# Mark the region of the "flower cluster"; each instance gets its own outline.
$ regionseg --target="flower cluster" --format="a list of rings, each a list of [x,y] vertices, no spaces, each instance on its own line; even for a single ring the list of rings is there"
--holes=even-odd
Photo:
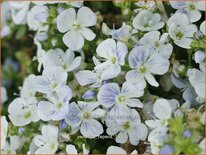
[[[205,37],[205,23],[203,14],[205,1],[171,2],[143,1],[137,2],[101,2],[93,3],[80,1],[72,2],[61,1],[29,2],[2,2],[2,25],[1,36],[3,43],[3,64],[3,71],[7,76],[3,77],[3,85],[1,89],[1,95],[3,110],[3,116],[1,116],[1,153],[6,154],[76,154],[81,153],[86,154],[90,153],[97,154],[127,154],[148,153],[157,154],[204,153],[205,139],[204,135],[205,117],[204,107],[205,95]],[[123,22],[119,24],[110,23],[101,8],[106,8],[110,5],[118,10]],[[18,46],[13,49],[17,51],[13,56],[19,61],[7,60],[9,56],[4,51],[15,43],[21,41],[28,42],[27,37],[32,40],[32,48],[27,49]],[[19,94],[16,89],[10,92],[10,88],[15,83],[19,89]],[[14,71],[19,77],[13,76],[11,80],[7,79]],[[15,36],[14,42],[7,43]],[[109,136],[107,140],[100,137]],[[20,88],[19,79],[23,85]],[[99,8],[101,12],[94,12]],[[117,16],[112,13],[113,18]]]

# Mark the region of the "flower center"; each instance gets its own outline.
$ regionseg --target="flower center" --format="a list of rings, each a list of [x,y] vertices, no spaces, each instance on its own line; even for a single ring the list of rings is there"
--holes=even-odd
[[[179,31],[175,33],[177,39],[180,40],[182,39],[183,35],[184,34],[180,31]]]
[[[146,73],[147,72],[147,68],[144,66],[140,66],[138,69],[139,72],[142,73]]]
[[[27,119],[31,116],[31,112],[27,112],[24,116],[25,119]]]
[[[117,59],[114,55],[111,59],[111,63],[114,64],[116,63]]]
[[[60,101],[57,105],[57,109],[60,109],[62,107],[62,103]]]
[[[51,150],[54,150],[55,146],[53,142],[50,146]]]
[[[91,116],[89,112],[85,112],[84,114],[83,112],[83,118],[85,119],[89,119]]]
[[[123,124],[123,128],[126,130],[130,128],[131,127],[130,122],[125,122],[127,123]]]
[[[152,21],[147,19],[147,17],[144,17],[144,22],[145,20],[143,27],[146,28],[151,27],[152,23]]]
[[[124,103],[126,101],[127,97],[124,95],[119,95],[118,97],[117,95],[116,102],[119,103]]]
[[[188,8],[189,6],[189,10],[194,11],[195,9],[195,5],[191,3],[192,4],[189,4]]]
[[[73,24],[73,28],[76,30],[79,30],[80,28],[80,24],[76,22]]]
[[[59,85],[56,83],[52,83],[51,86],[53,90],[55,88]]]

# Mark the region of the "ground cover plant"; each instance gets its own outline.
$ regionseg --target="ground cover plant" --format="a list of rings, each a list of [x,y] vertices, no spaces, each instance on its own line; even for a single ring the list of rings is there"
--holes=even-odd
[[[205,138],[205,16],[205,1],[199,1],[110,1],[106,2],[72,1],[3,1],[1,5],[1,63],[2,67],[1,94],[1,154],[133,154],[204,154]]]

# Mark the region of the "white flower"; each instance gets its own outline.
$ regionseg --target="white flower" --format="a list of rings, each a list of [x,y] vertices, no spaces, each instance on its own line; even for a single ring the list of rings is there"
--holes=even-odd
[[[172,108],[169,102],[165,99],[157,99],[154,104],[153,109],[154,116],[157,118],[153,118],[156,120],[148,120],[145,122],[147,126],[149,126],[151,128],[157,128],[166,127],[168,125],[168,121],[166,120],[170,119],[170,118],[172,114]]]
[[[194,56],[193,58],[197,64],[198,62],[199,64],[204,63],[205,58],[205,54],[204,51],[200,50],[198,50],[194,53],[193,57]]]
[[[173,73],[171,76],[171,80],[175,86],[176,87],[182,90],[183,92],[182,96],[185,101],[191,103],[195,104],[197,103],[196,99],[197,95],[194,89],[189,82],[188,79],[184,79],[184,80],[178,77],[176,77]]]
[[[59,0],[55,1],[51,0],[52,1],[37,1],[36,0],[32,1],[34,4],[39,5],[49,4],[64,3],[68,3],[72,6],[77,8],[81,8],[79,7],[83,6],[83,2],[85,1],[80,0],[71,2],[63,0]]]
[[[130,25],[128,25],[124,22],[122,25],[122,27],[118,29],[117,30],[113,29],[112,30],[108,28],[108,27],[104,22],[102,25],[102,32],[106,35],[110,35],[115,39],[120,40],[118,41],[122,41],[126,43],[131,37],[132,33],[132,31],[131,33],[132,29]]]
[[[205,21],[203,21],[200,26],[200,30],[205,36]]]
[[[111,109],[108,114],[108,119],[109,117],[110,121],[123,122],[129,114],[130,112],[130,108],[128,107],[137,107],[141,108],[144,106],[143,105],[139,99],[136,98],[139,97],[143,95],[144,92],[145,91],[136,89],[132,84],[126,82],[124,83],[123,83],[121,91],[119,85],[116,83],[109,83],[104,85],[100,87],[97,97],[98,98],[98,102],[104,107],[107,108],[111,108]]]
[[[107,150],[106,154],[110,154],[108,155],[115,154],[127,154],[127,152],[123,149],[120,147],[114,146],[110,146]],[[139,153],[135,150],[130,154],[137,154]]]
[[[35,38],[34,40],[43,41],[44,41],[48,39],[48,34],[49,26],[47,25],[43,26],[41,26],[36,33]],[[36,43],[37,41],[34,43],[38,46],[41,46],[37,48],[43,49],[42,48],[40,43]]]
[[[12,19],[14,23],[18,25],[23,24],[27,23],[26,22],[26,19],[29,9],[30,2],[20,1],[16,2],[10,2],[11,11],[12,15]]]
[[[102,73],[94,71],[86,70],[81,70],[83,71],[78,71],[80,72],[76,73],[76,77],[78,81],[81,86],[85,86],[89,84],[93,84],[89,87],[95,87],[93,88],[100,87],[102,83],[101,74]]]
[[[35,31],[39,29],[39,28],[43,26],[44,22],[45,24],[48,16],[49,16],[48,11],[48,7],[41,5],[37,5],[33,7],[32,8],[28,13],[27,18],[27,23],[30,29]]]
[[[73,1],[72,3],[72,0],[69,4],[74,7],[79,8],[83,6],[83,4],[84,0],[81,0],[77,1]],[[59,1],[58,2],[59,4]]]
[[[81,58],[80,56],[76,57],[75,56],[74,52],[68,49],[67,49],[65,53],[62,49],[56,48],[58,49],[52,49],[46,52],[45,55],[43,64],[44,68],[44,69],[49,67],[58,66],[62,67],[65,71],[69,72],[73,71],[79,67],[81,63]]]
[[[141,123],[141,120],[139,115],[137,111],[133,109],[132,109],[130,110],[129,110],[127,119],[123,122],[119,124],[120,123],[111,122],[106,121],[107,127],[108,125],[107,132],[108,134],[113,136],[117,134],[116,138],[115,139],[117,143],[122,143],[120,144],[126,143],[128,139],[132,145],[138,145],[140,139],[141,140],[145,140],[147,136],[148,132],[147,128],[145,124]]]
[[[144,10],[154,11],[156,7],[156,5],[154,1],[145,1],[147,2],[143,1],[138,1],[140,2],[136,2],[135,5],[136,5],[140,8],[136,9],[135,10],[135,11],[139,11]]]
[[[39,92],[47,94],[52,92],[56,90],[59,87],[65,84],[66,84],[67,76],[68,76],[67,74],[62,67],[52,67],[44,69],[42,75],[34,77],[33,81],[33,85],[34,89],[35,90]]]
[[[103,117],[105,113],[105,111],[99,108],[99,103],[95,102],[91,102],[87,103],[88,102],[79,101],[77,106],[76,102],[75,104],[74,102],[69,105],[69,110],[67,115],[65,119],[68,124],[72,126],[72,128],[80,128],[80,133],[81,131],[82,135],[88,138],[93,138],[98,136],[103,133],[103,128],[101,124],[95,119]]]
[[[1,102],[2,104],[8,100],[7,91],[5,87],[1,87]]]
[[[67,114],[69,106],[69,100],[71,99],[72,95],[72,91],[69,87],[65,85],[65,86],[58,87],[53,93],[47,95],[47,99],[50,101],[40,101],[38,104],[38,112],[40,119],[45,120],[43,121],[54,120],[60,120],[64,119],[66,114]]]
[[[3,151],[0,153],[5,154],[16,154],[16,150],[20,147],[21,140],[20,142],[20,137],[16,136],[10,136],[10,143],[7,142],[7,140],[4,146],[1,151]]]
[[[33,84],[33,80],[35,77],[36,76],[32,74],[27,77],[25,79],[22,87],[20,93],[21,98],[23,98],[29,100],[35,100],[36,98],[35,99],[36,92],[33,87],[32,82]]]
[[[153,115],[154,120],[149,120],[145,121],[145,124],[151,128],[152,129],[154,129],[149,133],[148,138],[149,143],[150,141],[151,147],[151,152],[154,154],[158,154],[160,150],[160,145],[161,147],[164,142],[165,138],[167,134],[168,129],[167,127],[168,123],[168,119],[170,119],[172,115],[172,110],[173,110],[170,104],[167,100],[163,99],[157,99],[154,104],[153,108],[153,112],[154,116]]]
[[[67,154],[73,154],[71,155],[75,154],[78,154],[78,152],[75,146],[70,144],[66,146],[66,150]],[[85,154],[89,154],[89,150],[87,148],[86,150],[85,144],[82,144],[82,148],[83,150],[82,154],[85,155]]]
[[[129,59],[129,63],[130,67],[134,70],[129,71],[126,75],[126,79],[127,81],[132,83],[137,87],[141,89],[143,89],[146,87],[146,83],[145,78],[149,84],[153,86],[158,87],[159,85],[157,81],[155,79],[153,75],[153,74],[162,75],[168,71],[169,67],[169,61],[165,58],[160,55],[161,54],[156,53],[152,53],[150,54],[147,48],[143,46],[135,46],[130,53],[128,59]]]
[[[8,127],[8,123],[5,116],[1,116],[1,148],[4,148],[6,142],[7,134]]]
[[[98,65],[93,69],[98,70],[103,70],[102,74],[101,75],[101,79],[105,80],[113,78],[117,76],[118,76],[121,71],[121,66],[125,64],[125,59],[126,55],[128,52],[127,48],[125,44],[119,41],[116,43],[114,39],[107,39],[100,43],[96,50],[97,54],[101,57],[105,59],[105,62],[102,63]]]
[[[171,6],[175,9],[179,9],[178,12],[182,12],[186,13],[190,20],[190,22],[193,22],[191,23],[198,21],[201,17],[201,12],[199,11],[205,11],[205,2],[203,1],[193,1],[181,2],[177,1],[177,2],[172,1],[171,3],[170,1]]]
[[[205,74],[203,69],[203,71],[193,68],[194,69],[189,69],[187,72],[188,78],[189,76],[189,81],[194,88],[196,93],[197,93],[198,97],[202,100],[203,103],[205,99]]]
[[[151,148],[151,153],[155,154],[159,154],[160,153],[160,149],[161,147],[164,143],[167,137],[167,133],[168,129],[166,128],[157,128],[159,129],[155,129],[151,132],[150,133],[148,137],[148,141],[150,142]]]
[[[79,50],[83,47],[84,43],[84,38],[87,40],[92,41],[95,37],[96,35],[88,28],[86,27],[94,26],[96,23],[96,18],[95,14],[88,8],[86,7],[82,7],[78,10],[77,15],[75,9],[71,8],[65,10],[60,13],[57,17],[57,27],[60,32],[63,33],[67,32],[63,37],[63,41],[67,47],[68,46],[71,50],[75,51]]]
[[[38,56],[34,57],[34,61],[36,58],[39,64],[38,65],[38,71],[40,72],[42,64],[43,64],[44,60],[44,56],[46,52],[42,47],[42,46],[39,41],[35,38],[34,39],[34,43],[36,44],[37,48],[37,55]]]
[[[187,16],[187,15],[180,13],[176,13],[170,17],[167,24],[168,24],[169,30],[168,29],[170,37],[173,39],[175,44],[183,48],[189,49],[191,48],[190,45],[193,40],[192,39],[193,35],[197,30],[197,29],[196,25],[192,24],[190,24],[189,19]]]
[[[32,101],[32,103],[30,100],[26,100],[22,98],[15,98],[10,104],[8,108],[9,116],[10,119],[12,123],[16,126],[23,126],[29,124],[31,122],[36,122],[40,119],[39,118],[37,114],[37,100],[36,102]]]
[[[58,132],[59,132],[57,127],[56,126],[48,125],[43,125],[42,129],[41,131],[42,135],[38,135],[34,137],[33,142],[34,140],[34,144],[39,148],[35,151],[35,154],[55,154],[56,150],[57,152],[58,146]]]
[[[164,25],[164,23],[159,21],[161,20],[161,18],[160,14],[156,13],[153,14],[151,11],[146,10],[142,10],[142,12],[141,10],[133,20],[133,24],[134,28],[135,28],[141,31],[152,31],[157,30],[163,27]]]
[[[82,70],[76,73],[76,78],[79,83],[81,86],[85,86],[91,84],[93,84],[89,87],[96,88],[97,88],[101,86],[102,84],[103,78],[102,80],[101,75],[103,71],[104,70],[92,70],[94,71],[86,70]],[[93,60],[96,67],[98,65],[102,63],[95,57],[93,57]]]
[[[169,43],[168,43],[167,39],[168,37],[168,33],[161,34],[163,35],[160,38],[160,32],[158,31],[152,31],[147,33],[140,39],[139,43],[141,43],[139,44],[146,46],[144,47],[148,47],[149,50],[153,53],[153,52],[157,52],[161,55],[167,59],[169,59],[171,55],[173,50],[173,46]]]

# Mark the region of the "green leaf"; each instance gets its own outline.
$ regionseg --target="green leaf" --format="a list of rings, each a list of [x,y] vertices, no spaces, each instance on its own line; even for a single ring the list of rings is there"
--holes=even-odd
[[[16,36],[15,34],[16,39],[19,39],[25,35],[27,29],[26,26],[21,26],[17,29]]]

